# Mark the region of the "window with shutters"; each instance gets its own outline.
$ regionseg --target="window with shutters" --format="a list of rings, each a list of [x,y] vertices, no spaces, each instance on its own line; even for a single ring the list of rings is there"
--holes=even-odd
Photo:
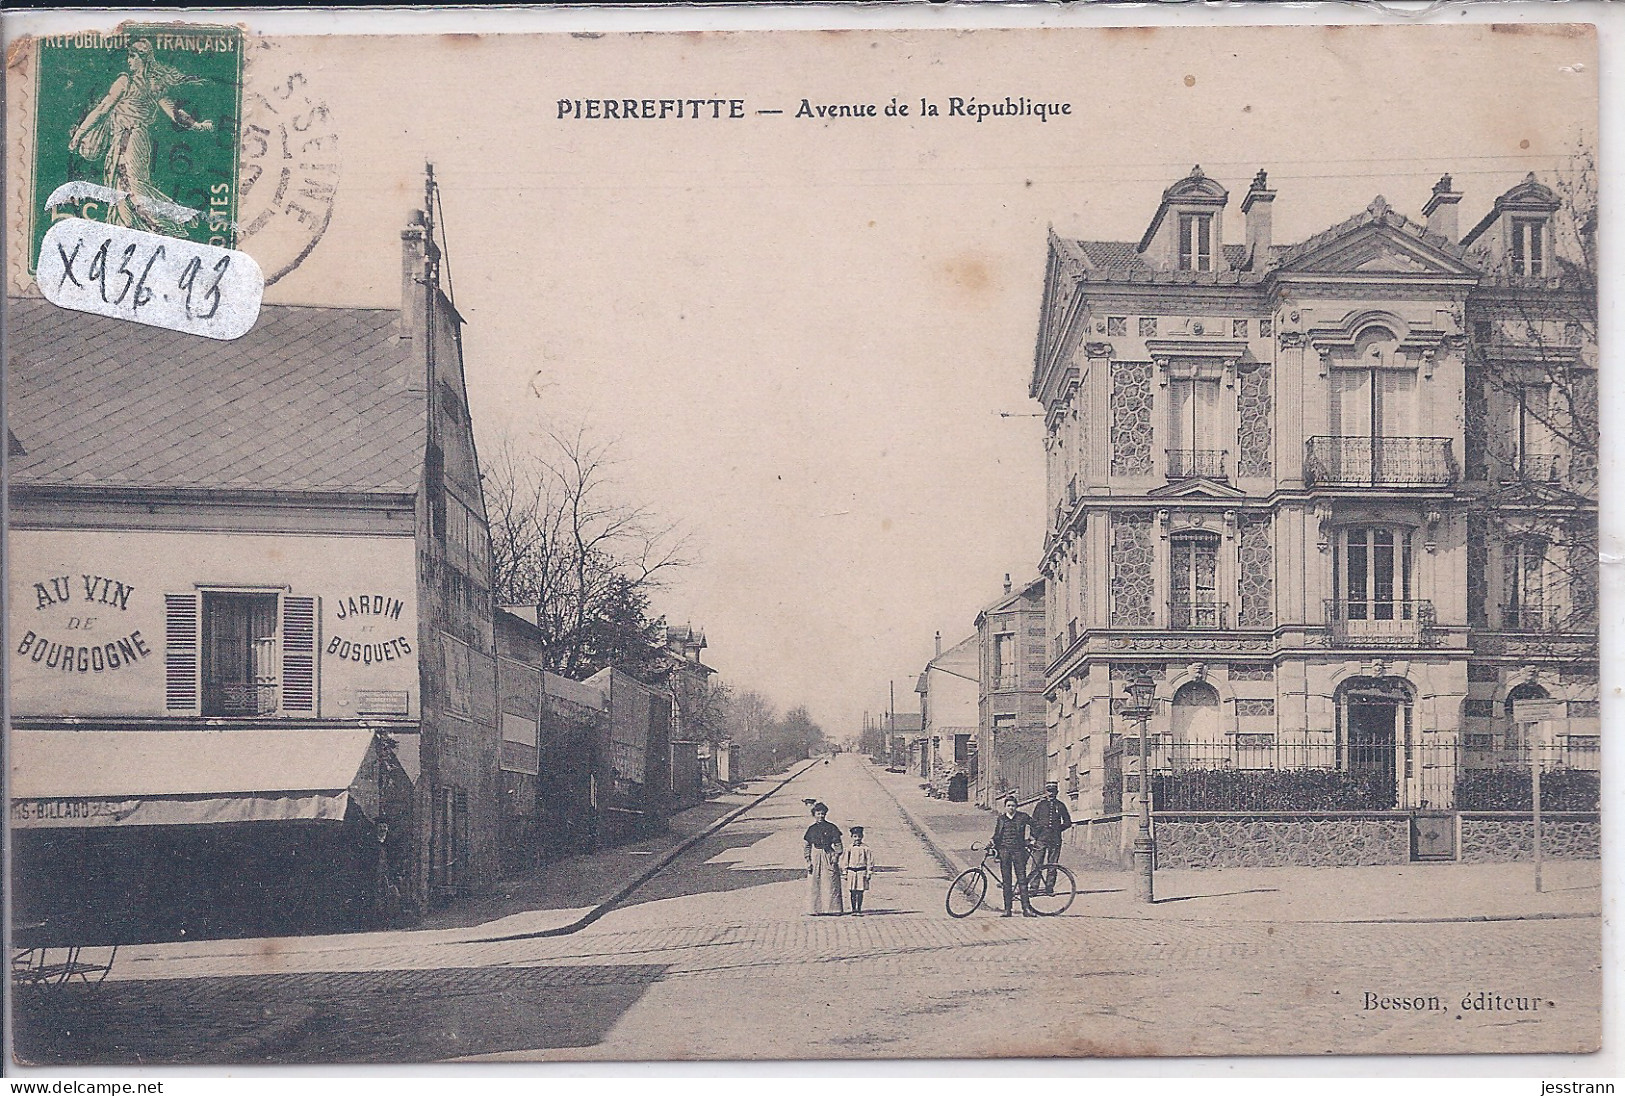
[[[166,711],[197,713],[209,717],[257,717],[281,713],[316,714],[318,599],[285,595],[273,591],[205,590],[196,593],[166,594]]]

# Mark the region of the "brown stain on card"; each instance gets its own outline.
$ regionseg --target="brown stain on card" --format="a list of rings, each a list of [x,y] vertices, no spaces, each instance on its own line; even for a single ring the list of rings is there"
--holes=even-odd
[[[978,303],[991,299],[991,292],[994,287],[994,272],[991,262],[980,255],[970,253],[953,256],[939,266],[939,273],[953,290],[962,295],[977,299]]]

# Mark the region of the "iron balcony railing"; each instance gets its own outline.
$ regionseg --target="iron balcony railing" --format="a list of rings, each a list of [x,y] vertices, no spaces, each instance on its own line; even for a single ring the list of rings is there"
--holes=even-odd
[[[1212,630],[1228,628],[1228,604],[1215,601],[1187,602],[1175,601],[1169,604],[1169,628],[1176,630]]]
[[[1206,478],[1221,479],[1226,478],[1226,462],[1227,450],[1191,449],[1169,449],[1164,451],[1166,456],[1166,476],[1170,479]]]
[[[1385,646],[1394,645],[1431,646],[1434,642],[1435,611],[1431,600],[1348,600],[1326,599],[1324,603],[1328,638],[1333,646]]]
[[[1526,607],[1519,608],[1503,608],[1501,614],[1502,630],[1509,632],[1524,633],[1546,633],[1559,631],[1558,618],[1556,610],[1543,607]]]
[[[1545,454],[1527,453],[1522,455],[1518,462],[1520,467],[1518,474],[1524,480],[1540,483],[1554,483],[1559,481],[1560,477],[1559,457],[1554,454]]]
[[[254,716],[271,714],[277,711],[279,704],[279,686],[273,683],[205,681],[203,687],[203,714],[207,716]]]
[[[1453,484],[1458,476],[1449,438],[1414,437],[1319,436],[1307,439],[1304,475],[1308,485],[1382,487],[1444,487]]]

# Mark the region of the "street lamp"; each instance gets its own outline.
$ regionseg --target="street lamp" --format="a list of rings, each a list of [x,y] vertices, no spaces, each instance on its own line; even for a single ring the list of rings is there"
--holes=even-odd
[[[1126,683],[1127,701],[1121,709],[1122,715],[1138,722],[1139,784],[1139,829],[1131,847],[1136,871],[1136,900],[1149,904],[1154,901],[1153,876],[1155,845],[1151,830],[1151,792],[1150,788],[1147,737],[1156,685],[1148,675],[1139,672]]]

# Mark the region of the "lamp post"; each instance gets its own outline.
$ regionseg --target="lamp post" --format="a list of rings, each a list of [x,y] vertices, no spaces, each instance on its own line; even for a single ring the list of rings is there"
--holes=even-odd
[[[1127,702],[1121,709],[1122,715],[1138,722],[1139,786],[1139,828],[1132,845],[1136,876],[1136,900],[1143,903],[1154,902],[1153,876],[1155,845],[1151,830],[1151,796],[1147,738],[1155,691],[1155,684],[1147,674],[1138,673],[1126,683]]]

